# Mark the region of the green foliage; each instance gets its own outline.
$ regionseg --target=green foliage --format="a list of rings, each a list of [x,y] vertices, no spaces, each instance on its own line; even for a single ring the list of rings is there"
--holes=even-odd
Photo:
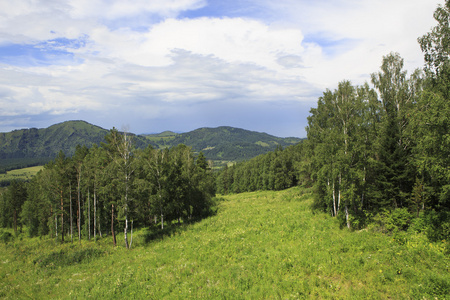
[[[37,159],[52,158],[56,157],[59,151],[63,151],[66,155],[70,156],[74,154],[77,144],[90,146],[93,144],[99,144],[104,141],[104,137],[108,130],[106,130],[83,121],[68,121],[48,127],[44,129],[35,129],[37,128],[17,130],[7,133],[0,133],[0,159],[21,159],[25,158],[30,159],[32,158]]]
[[[308,175],[308,170],[304,164],[307,160],[304,142],[283,149],[280,145],[275,151],[260,155],[248,161],[238,163],[229,167],[225,167],[222,171],[217,174],[216,182],[218,193],[224,194],[245,192],[261,190],[283,190],[298,185],[308,186],[310,183],[310,179]]]
[[[0,229],[0,241],[5,244],[7,244],[15,239],[12,233],[6,230],[4,230]]]
[[[409,227],[413,218],[406,208],[399,208],[392,211],[388,211],[386,210],[376,215],[373,220],[376,225],[373,227],[385,233],[396,233],[400,231],[406,231]]]
[[[146,227],[153,226],[156,216],[161,217],[160,222],[161,227],[174,221],[192,222],[214,214],[216,206],[214,177],[210,165],[202,153],[196,158],[190,147],[181,145],[168,149],[159,150],[148,147],[144,151],[134,148],[132,137],[113,128],[105,138],[107,143],[89,148],[77,145],[74,156],[67,158],[62,150],[55,159],[51,161],[25,186],[21,183],[20,193],[15,182],[0,194],[0,226],[9,228],[25,225],[29,237],[49,235],[62,243],[70,236],[70,241],[86,239],[96,239],[98,235],[111,234],[115,246],[117,233],[122,231],[127,234],[125,239],[127,246],[132,244],[132,227]]]
[[[269,151],[274,151],[278,145],[283,147],[298,143],[301,139],[291,138],[280,138],[264,133],[255,132],[237,128],[223,126],[216,128],[202,128],[186,133],[180,134],[172,141],[172,145],[183,144],[190,146],[197,152],[202,150],[208,159],[217,160],[226,160],[231,161],[242,160],[246,160]]]
[[[425,216],[425,221],[428,225],[426,233],[430,240],[435,241],[440,241],[445,240],[450,241],[450,211],[438,211],[432,210],[426,212]]]
[[[438,7],[434,15],[438,25],[429,33],[419,39],[425,58],[426,65],[423,71],[417,70],[408,77],[403,68],[403,60],[397,52],[384,56],[380,71],[371,75],[372,89],[367,84],[353,88],[348,80],[341,82],[335,91],[326,90],[318,100],[316,108],[311,109],[307,130],[309,152],[311,156],[310,170],[316,193],[313,204],[314,209],[327,212],[338,218],[341,225],[358,230],[373,220],[382,231],[391,233],[405,231],[412,222],[433,240],[448,239],[450,199],[449,149],[450,115],[450,65],[449,61],[450,29],[450,1],[446,1],[445,5]],[[413,222],[409,209],[419,220]]]
[[[450,74],[450,21],[450,1],[446,0],[444,5],[439,5],[433,15],[438,24],[432,28],[430,32],[417,39],[424,54],[425,66],[425,71],[427,74],[431,84],[432,88],[442,94],[447,100],[450,96],[450,86],[449,82]]]

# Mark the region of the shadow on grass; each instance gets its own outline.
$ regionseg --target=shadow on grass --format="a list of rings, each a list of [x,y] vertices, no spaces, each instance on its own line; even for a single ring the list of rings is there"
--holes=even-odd
[[[169,237],[177,233],[184,231],[191,225],[201,221],[204,219],[217,215],[218,209],[218,202],[225,201],[221,198],[213,198],[214,204],[209,209],[205,210],[201,217],[193,218],[187,221],[179,222],[175,221],[164,225],[164,229],[160,229],[160,224],[152,226],[146,229],[146,231],[143,235],[144,239],[144,244],[148,244],[154,241],[161,240],[165,237]]]
[[[163,237],[169,237],[180,231],[184,231],[187,225],[186,223],[181,223],[183,224],[175,224],[165,225],[164,229],[162,229],[156,226],[153,226],[147,229],[147,230],[144,234],[144,243],[147,244],[153,242],[153,241],[162,240],[165,238]]]
[[[74,251],[70,251],[64,250],[54,251],[50,253],[46,253],[33,260],[33,264],[38,265],[42,268],[54,268],[67,266],[89,262],[97,258],[105,255],[105,252],[101,250],[88,248],[89,249],[82,249]]]

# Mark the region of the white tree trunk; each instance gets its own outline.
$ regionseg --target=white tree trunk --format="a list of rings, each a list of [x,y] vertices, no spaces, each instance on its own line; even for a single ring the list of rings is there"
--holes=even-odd
[[[351,227],[349,220],[349,216],[348,207],[346,204],[345,209],[346,221],[348,229],[352,228]]]
[[[127,237],[128,225],[128,220],[126,216],[125,223],[124,233],[125,245],[128,250],[129,246]]]
[[[71,182],[69,185],[69,191],[70,207],[70,229],[71,241],[73,244],[73,220],[72,203],[72,199],[71,186]]]
[[[338,214],[340,209],[341,195],[341,186],[342,182],[341,171],[339,174],[339,181],[338,196],[338,205],[336,214]]]
[[[334,216],[335,218],[337,214],[336,205],[336,201],[335,188],[335,184],[333,179],[332,192],[333,202]]]

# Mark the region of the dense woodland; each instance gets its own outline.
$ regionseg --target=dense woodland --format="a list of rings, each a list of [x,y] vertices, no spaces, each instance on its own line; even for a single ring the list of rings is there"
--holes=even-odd
[[[262,190],[282,190],[299,185],[311,185],[310,173],[304,165],[307,160],[305,148],[306,142],[301,142],[298,144],[284,148],[278,147],[275,151],[260,155],[248,161],[238,163],[231,166],[225,166],[223,170],[216,175],[216,184],[218,193],[223,194],[247,192]]]
[[[60,241],[67,239],[94,239],[106,235],[112,236],[113,243],[116,244],[115,234],[119,229],[125,233],[125,247],[131,247],[133,226],[160,226],[164,229],[164,223],[175,221],[184,222],[195,220],[211,213],[215,187],[210,167],[202,152],[195,158],[190,148],[183,145],[163,150],[154,149],[150,146],[143,150],[134,149],[131,136],[113,129],[105,138],[107,142],[91,148],[79,146],[72,157],[66,157],[61,150],[58,157],[46,165],[44,169],[28,183],[13,181],[10,187],[1,195],[0,208],[0,226],[13,228],[17,232],[25,224],[30,236],[44,236],[49,235]]]
[[[336,91],[326,90],[318,100],[316,108],[312,108],[308,117],[307,140],[293,146],[282,148],[230,166],[215,174],[202,153],[195,157],[191,149],[183,144],[164,150],[154,149],[150,146],[143,150],[134,149],[129,135],[112,129],[106,137],[106,143],[89,148],[79,146],[72,157],[67,157],[62,153],[29,183],[15,182],[0,196],[0,226],[15,228],[25,225],[31,235],[49,235],[61,240],[75,236],[95,239],[98,235],[113,234],[119,228],[124,231],[126,247],[131,243],[126,235],[135,226],[148,226],[157,223],[163,227],[165,222],[194,220],[210,213],[216,191],[222,194],[261,190],[280,190],[299,185],[314,187],[313,209],[326,212],[340,220],[341,225],[353,229],[361,229],[373,222],[386,231],[406,229],[411,223],[421,223],[424,230],[432,240],[450,239],[450,4],[447,0],[444,6],[439,6],[434,14],[437,24],[431,31],[418,39],[425,58],[425,66],[409,75],[403,68],[403,58],[397,53],[391,53],[383,57],[380,71],[371,74],[371,82],[356,87],[346,80],[339,83]]]

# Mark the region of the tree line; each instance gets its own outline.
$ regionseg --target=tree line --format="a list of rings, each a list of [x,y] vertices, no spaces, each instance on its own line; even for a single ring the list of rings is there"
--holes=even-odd
[[[42,236],[49,235],[63,242],[67,239],[94,239],[106,235],[111,235],[115,246],[117,230],[123,230],[126,248],[131,247],[133,226],[153,226],[160,225],[163,230],[165,223],[176,221],[188,222],[205,216],[211,213],[215,191],[215,184],[210,164],[201,152],[197,157],[189,147],[181,144],[170,149],[157,150],[149,146],[143,150],[135,149],[131,135],[113,128],[105,137],[106,142],[92,147],[78,146],[73,157],[66,157],[62,151],[50,162],[28,183],[17,181],[12,182],[10,187],[0,195],[0,226],[19,230],[24,224],[30,236]]]
[[[306,156],[305,145],[307,143],[301,142],[296,145],[289,146],[285,148],[278,146],[275,151],[260,155],[248,161],[240,162],[230,166],[226,165],[216,176],[216,182],[217,192],[221,194],[248,192],[263,190],[283,190],[298,185],[310,185],[310,176],[305,164],[308,160]]]

